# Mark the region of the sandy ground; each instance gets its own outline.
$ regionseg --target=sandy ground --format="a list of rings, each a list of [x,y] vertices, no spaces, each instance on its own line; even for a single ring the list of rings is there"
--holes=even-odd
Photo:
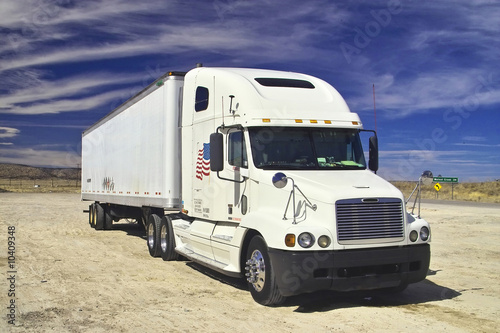
[[[139,332],[143,331],[204,332],[427,332],[500,332],[500,285],[497,278],[500,272],[500,205],[425,203],[422,208],[422,216],[432,223],[431,270],[426,281],[412,285],[400,295],[383,295],[371,292],[361,294],[326,292],[289,298],[283,306],[275,308],[263,307],[254,302],[241,280],[221,277],[187,261],[167,262],[149,256],[141,227],[121,221],[110,231],[95,231],[88,226],[88,215],[81,212],[89,206],[73,194],[27,194],[1,193],[0,198],[0,303],[1,312],[0,332]],[[8,226],[15,226],[14,297],[9,296],[11,285],[8,261]],[[15,302],[15,326],[8,324],[9,307],[13,298]]]

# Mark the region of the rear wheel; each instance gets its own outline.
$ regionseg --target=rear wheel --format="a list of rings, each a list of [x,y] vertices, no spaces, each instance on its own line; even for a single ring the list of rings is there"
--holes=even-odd
[[[150,214],[148,220],[146,231],[147,235],[147,243],[150,254],[153,257],[158,257],[161,255],[160,246],[160,228],[161,218],[156,214]]]
[[[104,228],[105,230],[109,230],[112,229],[113,221],[113,219],[110,213],[110,211],[109,206],[104,209]]]
[[[175,252],[175,241],[173,231],[172,222],[169,216],[165,216],[161,219],[160,228],[160,246],[161,256],[163,260],[168,261],[172,261],[177,260],[179,256],[177,252]]]
[[[278,305],[284,302],[285,297],[281,295],[276,282],[276,277],[273,270],[267,248],[267,245],[261,236],[254,236],[251,240],[247,251],[246,262],[246,267],[245,267],[248,284],[249,289],[254,300],[260,304],[265,305]]]
[[[104,209],[100,204],[96,203],[94,205],[94,226],[96,230],[102,230],[104,229],[104,225],[105,215]]]
[[[90,206],[89,204],[89,224],[93,229],[95,226],[95,204],[91,204]]]

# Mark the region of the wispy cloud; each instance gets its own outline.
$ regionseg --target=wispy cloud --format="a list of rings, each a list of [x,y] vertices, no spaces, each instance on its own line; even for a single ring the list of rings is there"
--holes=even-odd
[[[4,163],[22,164],[26,165],[46,167],[76,167],[81,160],[79,155],[69,150],[67,151],[50,150],[44,149],[22,148],[13,148],[7,147],[0,150],[0,160]]]
[[[95,88],[102,88],[108,85],[114,84],[133,83],[139,79],[139,74],[120,74],[108,72],[95,72],[93,73],[64,77],[60,79],[53,80],[45,80],[40,77],[36,78],[36,86],[29,85],[26,89],[13,89],[13,93],[8,96],[3,98],[2,102],[9,104],[15,101],[24,102],[42,99],[50,99],[79,93],[80,94]]]
[[[461,146],[476,147],[497,148],[500,147],[500,144],[494,144],[470,143],[456,143],[453,145],[457,146]]]
[[[110,101],[119,97],[127,95],[129,89],[116,90],[106,93],[101,93],[105,87],[110,85],[121,86],[125,84],[140,83],[144,75],[135,73],[127,74],[119,74],[100,72],[67,77],[54,80],[48,80],[39,75],[33,74],[30,70],[26,75],[23,70],[15,75],[16,81],[10,85],[11,89],[9,94],[1,99],[0,109],[0,113],[25,114],[33,114],[54,113],[85,110],[85,106],[94,107]],[[17,79],[23,79],[24,84],[20,88]],[[6,83],[8,89],[9,79]]]
[[[120,90],[116,90],[109,92],[76,99],[61,99],[54,101],[51,100],[43,102],[22,106],[14,106],[4,109],[0,109],[0,113],[4,113],[24,115],[56,114],[63,112],[70,112],[91,110],[100,106],[109,105],[111,109],[130,97],[129,89],[124,89]]]
[[[465,142],[483,142],[487,141],[487,137],[483,136],[473,136],[470,135],[462,137],[462,141]]]
[[[10,38],[16,40],[16,56],[5,59],[0,66],[3,71],[21,68],[59,63],[111,59],[150,54],[172,54],[181,53],[187,50],[195,51],[233,52],[233,57],[249,59],[257,55],[274,60],[299,57],[316,52],[328,55],[316,42],[331,34],[332,29],[348,16],[348,11],[341,9],[327,1],[299,2],[284,11],[282,5],[269,1],[251,2],[247,1],[221,2],[197,2],[195,6],[188,7],[184,4],[172,2],[156,1],[146,4],[113,0],[104,2],[100,1],[77,3],[74,8],[62,8],[57,7],[48,13],[43,24],[36,25],[37,31],[49,36],[57,36],[57,47],[44,46],[33,52],[27,52],[41,40],[29,34],[11,33]],[[21,29],[26,22],[20,18],[24,9],[9,2],[16,19],[6,22]],[[261,20],[264,13],[272,13],[273,20]],[[153,21],[141,19],[141,15],[153,16]],[[188,17],[197,17],[194,21],[182,20]],[[99,43],[91,42],[99,35]]]
[[[368,87],[375,83],[377,90],[377,105],[382,116],[403,118],[441,108],[451,108],[471,98],[475,98],[479,102],[478,107],[500,104],[499,72],[490,65],[498,57],[500,38],[498,34],[500,9],[497,3],[486,1],[477,2],[463,1],[453,1],[452,3],[434,2],[424,4],[412,2],[401,2],[400,12],[392,17],[387,26],[381,27],[377,35],[370,37],[366,31],[367,24],[378,24],[371,15],[362,16],[348,23],[351,28],[353,39],[356,35],[354,28],[361,32],[370,43],[365,47],[360,49],[360,54],[352,56],[359,58],[359,62],[355,62],[346,68],[344,74],[358,83],[354,86],[366,87],[362,94],[353,90],[348,102],[355,110],[371,110],[373,105],[367,97]],[[481,79],[490,85],[478,93]],[[383,10],[382,2],[374,2],[373,6]]]
[[[432,112],[429,116],[458,107],[468,110],[491,110],[500,104],[500,72],[497,65],[500,23],[500,4],[491,0],[439,2],[392,1],[382,0],[359,3],[318,0],[305,1],[291,0],[286,5],[272,0],[171,1],[155,0],[144,2],[118,0],[60,1],[3,0],[0,15],[0,38],[5,42],[0,45],[0,114],[9,114],[0,124],[6,128],[24,130],[16,135],[3,129],[2,151],[14,147],[9,143],[28,145],[25,127],[33,127],[33,132],[45,132],[42,127],[59,127],[78,131],[139,91],[167,70],[187,70],[199,61],[211,66],[260,67],[303,72],[317,76],[333,84],[345,98],[354,112],[373,112],[372,83],[376,88],[377,112],[382,124],[391,122],[392,126],[384,142],[389,151],[381,152],[382,165],[394,165],[413,156],[414,172],[426,163],[437,168],[444,168],[444,160],[463,165],[471,165],[480,158],[473,150],[497,149],[497,142],[488,134],[482,142],[477,131],[460,135],[451,126],[458,123],[446,123],[447,146],[435,144],[433,151],[419,151],[415,140],[429,131],[419,115]],[[33,151],[23,148],[19,152],[28,158],[27,164],[37,163],[38,151],[47,152],[61,162],[66,154],[63,147],[32,146]],[[341,43],[348,43],[358,48],[349,62],[340,47]],[[376,15],[390,11],[390,4],[397,7],[384,22]],[[472,123],[472,116],[461,123],[460,132]],[[12,149],[9,155],[0,158],[22,159]],[[356,44],[356,38],[365,38],[366,45]],[[404,128],[411,121],[411,129]],[[498,157],[487,157],[496,162]]]
[[[11,138],[17,136],[20,132],[21,131],[15,128],[5,127],[0,127],[0,138]]]

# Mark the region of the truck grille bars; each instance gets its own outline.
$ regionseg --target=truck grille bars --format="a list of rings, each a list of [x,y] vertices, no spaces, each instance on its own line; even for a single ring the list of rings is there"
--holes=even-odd
[[[402,201],[396,198],[370,198],[368,199],[350,199],[337,201],[336,206],[337,227],[338,239],[339,244],[366,244],[375,242],[394,242],[404,240],[403,212]]]

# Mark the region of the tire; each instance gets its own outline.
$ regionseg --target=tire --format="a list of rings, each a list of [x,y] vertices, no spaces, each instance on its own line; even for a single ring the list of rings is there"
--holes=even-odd
[[[94,228],[95,226],[95,207],[94,209],[95,204],[91,204],[90,206],[89,204],[89,223],[90,227]]]
[[[169,216],[165,216],[161,219],[160,226],[160,248],[161,256],[164,261],[171,261],[178,260],[179,254],[175,250],[175,240],[173,232],[172,222]]]
[[[268,254],[267,245],[261,236],[254,236],[250,241],[246,257],[246,267],[245,267],[248,285],[248,287],[253,298],[259,304],[268,306],[279,305],[285,301],[285,297],[280,294],[276,281],[276,277]]]
[[[110,213],[109,207],[106,207],[105,211],[104,209],[104,229],[107,230],[111,230],[112,228],[113,223],[113,219]]]
[[[161,218],[156,214],[151,214],[148,219],[148,223],[146,229],[146,234],[148,249],[152,257],[158,257],[161,255],[160,246],[160,228]]]
[[[104,225],[105,215],[104,209],[100,204],[96,203],[95,202],[94,211],[94,224],[95,230],[102,230],[104,229]]]

